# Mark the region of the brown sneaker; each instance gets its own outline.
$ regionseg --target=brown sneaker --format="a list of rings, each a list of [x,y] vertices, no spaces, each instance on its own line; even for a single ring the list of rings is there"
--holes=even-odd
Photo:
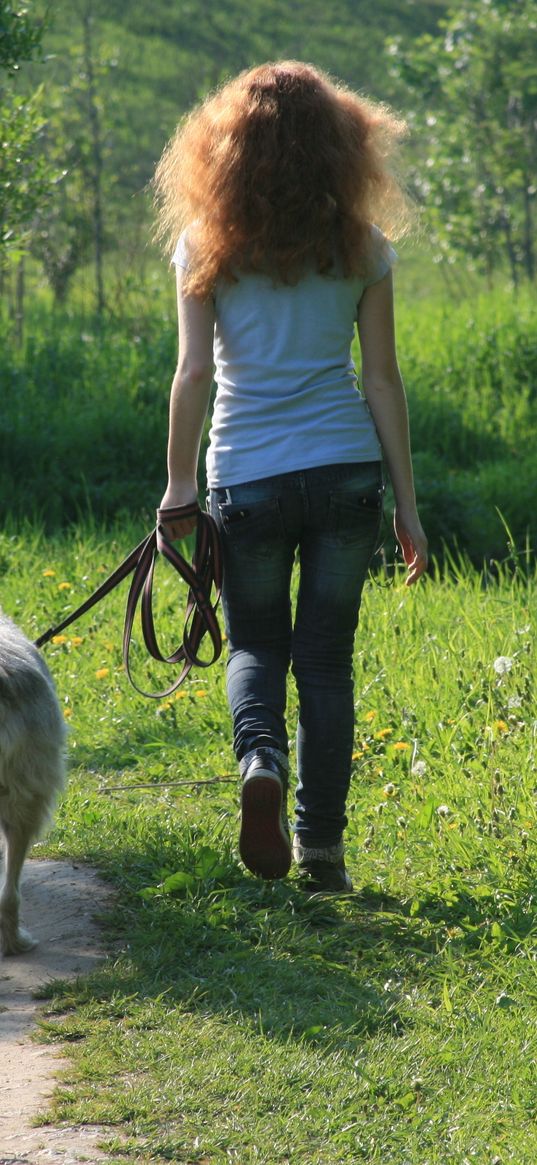
[[[241,804],[241,827],[239,841],[240,855],[246,867],[253,873],[265,879],[276,879],[285,877],[291,867],[291,848],[286,809],[287,789],[287,778],[286,757],[269,748],[258,748],[246,756],[241,766],[243,777]]]
[[[327,847],[307,847],[301,843],[299,837],[295,834],[293,841],[293,857],[297,865],[299,877],[302,888],[312,893],[324,892],[333,893],[348,893],[353,891],[353,885],[345,867],[343,841]]]

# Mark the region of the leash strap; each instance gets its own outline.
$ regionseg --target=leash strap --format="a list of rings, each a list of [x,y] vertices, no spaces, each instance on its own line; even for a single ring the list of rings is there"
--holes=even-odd
[[[139,543],[109,577],[73,612],[61,623],[50,628],[34,642],[39,649],[94,606],[128,576],[133,575],[128,596],[123,635],[123,661],[128,678],[135,690],[146,697],[158,699],[171,695],[185,679],[192,667],[210,667],[219,657],[222,650],[222,640],[216,613],[222,586],[222,559],[219,535],[214,519],[195,504],[157,510],[157,524],[151,534]],[[187,585],[188,592],[182,643],[167,657],[160,650],[155,629],[152,600],[155,564],[159,554],[163,555]],[[130,650],[134,621],[140,600],[141,625],[145,646],[153,659],[172,665],[182,665],[178,678],[165,690],[147,693],[134,682],[130,665]],[[196,517],[196,546],[191,566],[179,553],[165,535],[164,527],[172,522]],[[205,660],[200,658],[199,648],[206,633],[212,642],[212,658]],[[213,585],[215,589],[214,602],[212,598]]]

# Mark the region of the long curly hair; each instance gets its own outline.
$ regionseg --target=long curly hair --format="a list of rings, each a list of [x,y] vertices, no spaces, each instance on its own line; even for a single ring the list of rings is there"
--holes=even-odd
[[[157,216],[156,236],[171,255],[182,230],[189,226],[190,263],[186,286],[187,293],[204,298],[210,295],[218,278],[233,280],[240,271],[266,271],[284,282],[295,282],[307,267],[327,275],[338,257],[345,275],[367,273],[373,221],[394,240],[406,233],[413,217],[411,205],[393,167],[397,143],[406,133],[406,124],[387,107],[358,95],[313,66],[296,61],[280,61],[248,69],[210,95],[181,122],[157,165],[153,183]]]

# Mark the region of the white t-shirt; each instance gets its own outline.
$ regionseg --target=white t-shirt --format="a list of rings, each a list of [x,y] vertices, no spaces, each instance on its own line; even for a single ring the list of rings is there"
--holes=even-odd
[[[358,386],[350,351],[359,302],[366,286],[384,277],[397,255],[378,228],[373,227],[375,261],[369,278],[329,276],[308,272],[294,285],[283,284],[264,274],[240,274],[236,283],[219,280],[214,293],[215,312],[214,357],[217,389],[207,455],[207,481],[210,488],[225,487],[282,473],[331,464],[380,460],[381,451],[373,420]],[[172,262],[186,269],[189,265],[186,232],[180,237]]]

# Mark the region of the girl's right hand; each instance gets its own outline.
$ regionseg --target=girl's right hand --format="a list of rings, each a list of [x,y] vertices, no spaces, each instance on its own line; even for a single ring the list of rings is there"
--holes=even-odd
[[[428,556],[427,539],[421,525],[417,511],[413,509],[406,514],[396,507],[394,515],[394,529],[397,540],[401,548],[408,573],[405,583],[406,586],[413,585],[425,571],[428,564]]]
[[[168,486],[160,504],[159,509],[173,508],[192,504],[197,501],[197,488],[189,484],[183,485]],[[198,519],[194,516],[186,519],[177,519],[172,522],[162,524],[165,535],[171,541],[183,538],[195,530]]]

